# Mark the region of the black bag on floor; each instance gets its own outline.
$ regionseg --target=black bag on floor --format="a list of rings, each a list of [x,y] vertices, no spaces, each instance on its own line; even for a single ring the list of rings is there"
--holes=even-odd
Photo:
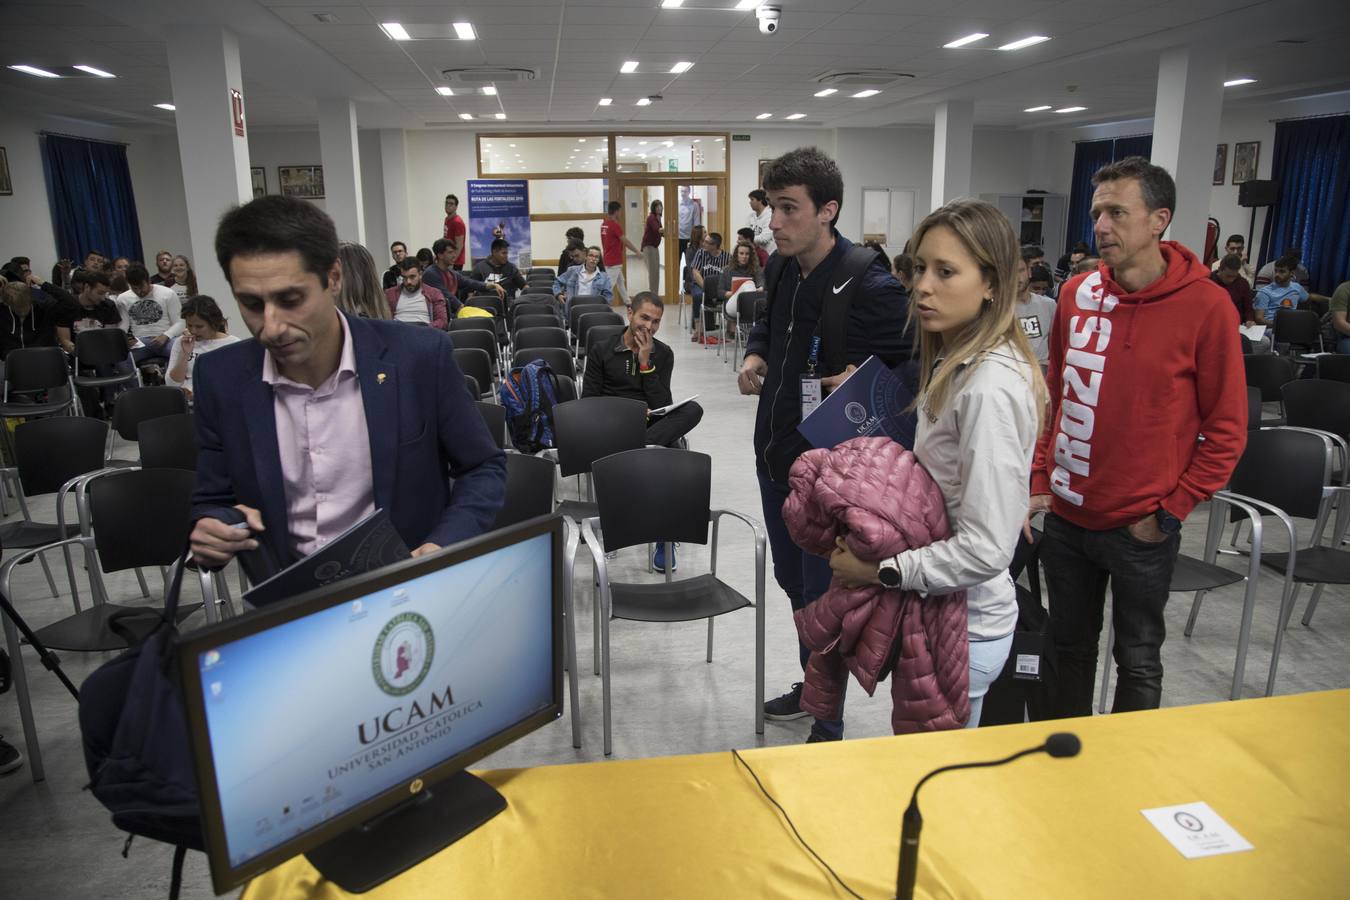
[[[113,825],[129,833],[123,856],[137,834],[176,846],[169,897],[176,899],[181,882],[182,863],[187,849],[205,850],[195,775],[174,651],[179,636],[175,619],[185,564],[176,565],[163,612],[133,609],[110,616],[109,627],[128,641],[129,649],[91,673],[80,688],[79,719],[91,791],[112,813]]]
[[[1005,667],[984,698],[979,726],[1013,724],[1044,719],[1049,708],[1048,693],[1054,682],[1054,647],[1048,612],[1042,604],[1039,567],[1039,542],[1030,542],[1021,537],[1009,572],[1015,580],[1025,569],[1029,589],[1015,583],[1019,614],[1013,641]]]

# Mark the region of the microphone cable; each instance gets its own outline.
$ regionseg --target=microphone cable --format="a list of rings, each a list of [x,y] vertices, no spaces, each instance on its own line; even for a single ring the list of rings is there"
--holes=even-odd
[[[731,752],[735,760],[739,762],[751,776],[760,791],[773,805],[780,813],[789,826],[796,839],[811,855],[847,893],[858,900],[863,900],[860,894],[853,890],[817,852],[811,846],[801,835],[791,817],[784,808],[767,790],[753,769],[734,747]]]

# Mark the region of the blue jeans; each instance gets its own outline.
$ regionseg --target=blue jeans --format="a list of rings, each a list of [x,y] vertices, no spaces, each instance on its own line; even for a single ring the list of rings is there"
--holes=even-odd
[[[166,368],[175,339],[170,339],[157,347],[152,342],[145,342],[144,346],[130,350],[134,362],[138,366],[157,361],[161,363]]]
[[[774,578],[787,595],[794,612],[801,609],[821,596],[828,588],[832,573],[827,559],[806,553],[792,541],[782,516],[782,507],[790,492],[787,485],[774,482],[763,473],[757,471],[767,534],[773,561]],[[812,729],[828,737],[841,737],[843,732],[843,720],[826,721],[817,719]],[[804,671],[810,652],[799,638],[799,660]]]
[[[1350,337],[1341,337],[1338,342],[1336,348],[1336,352],[1340,354],[1350,354]]]
[[[1013,633],[1000,638],[980,641],[972,639],[969,643],[969,682],[970,716],[966,728],[975,728],[979,725],[983,699],[990,687],[1000,674],[1005,666],[1013,640]]]

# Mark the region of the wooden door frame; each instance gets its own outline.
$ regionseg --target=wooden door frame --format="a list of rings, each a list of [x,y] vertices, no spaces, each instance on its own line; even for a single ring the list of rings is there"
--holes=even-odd
[[[718,211],[719,222],[709,224],[705,210],[705,226],[710,230],[718,230],[724,235],[724,247],[727,243],[726,231],[730,226],[729,211],[727,207],[730,173],[708,174],[696,172],[651,172],[633,173],[615,172],[610,177],[610,198],[622,201],[629,187],[649,187],[660,185],[664,188],[662,201],[664,210],[663,223],[667,232],[662,241],[666,280],[662,287],[663,302],[669,303],[680,297],[679,283],[678,192],[679,185],[710,186],[716,188],[720,202]],[[625,251],[624,260],[625,285],[631,285],[627,268],[627,255]],[[672,209],[676,211],[673,228],[669,225],[671,218],[668,212]]]

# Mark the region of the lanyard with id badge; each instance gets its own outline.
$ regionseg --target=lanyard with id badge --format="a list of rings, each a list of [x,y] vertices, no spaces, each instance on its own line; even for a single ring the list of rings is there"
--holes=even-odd
[[[811,347],[807,362],[807,372],[799,376],[800,384],[801,419],[804,420],[819,407],[823,399],[822,379],[816,373],[821,340],[819,334],[812,337]]]

